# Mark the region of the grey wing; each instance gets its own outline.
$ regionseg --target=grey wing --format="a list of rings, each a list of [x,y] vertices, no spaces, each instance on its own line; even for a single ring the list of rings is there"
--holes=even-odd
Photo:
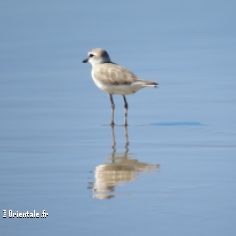
[[[105,84],[120,85],[129,84],[137,80],[138,79],[136,75],[125,68],[116,64],[112,63],[105,63],[97,66],[94,70],[94,75],[96,78],[98,80]]]

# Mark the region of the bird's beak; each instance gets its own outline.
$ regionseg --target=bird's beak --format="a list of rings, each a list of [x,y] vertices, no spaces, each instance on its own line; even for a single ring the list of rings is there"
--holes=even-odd
[[[88,58],[87,58],[83,60],[82,63],[88,63]]]

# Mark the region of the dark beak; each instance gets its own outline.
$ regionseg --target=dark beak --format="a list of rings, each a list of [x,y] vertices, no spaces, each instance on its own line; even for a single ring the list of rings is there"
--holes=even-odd
[[[82,63],[88,63],[88,58],[87,58],[83,60]]]

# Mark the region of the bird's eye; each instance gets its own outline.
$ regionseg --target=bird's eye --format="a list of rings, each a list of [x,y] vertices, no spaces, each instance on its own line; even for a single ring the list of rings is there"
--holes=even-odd
[[[89,54],[89,56],[90,58],[94,56],[93,54]]]

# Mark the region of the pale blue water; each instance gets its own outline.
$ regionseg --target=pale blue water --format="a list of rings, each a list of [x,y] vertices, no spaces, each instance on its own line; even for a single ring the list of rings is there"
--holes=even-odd
[[[102,1],[12,1],[0,2],[0,188],[0,201],[1,211],[10,209],[21,212],[46,210],[50,215],[45,219],[12,219],[0,217],[0,235],[23,235],[27,234],[42,235],[165,235],[235,235],[236,205],[236,114],[235,110],[236,96],[236,56],[235,1],[142,1],[135,2],[120,1],[116,2]],[[129,130],[117,125],[113,131],[109,125],[110,107],[108,96],[95,87],[90,76],[90,66],[81,63],[89,49],[94,47],[105,47],[113,60],[131,69],[143,79],[157,80],[161,87],[157,89],[147,89],[129,97]],[[117,106],[116,120],[119,125],[123,122],[123,106],[121,97],[114,97]]]

